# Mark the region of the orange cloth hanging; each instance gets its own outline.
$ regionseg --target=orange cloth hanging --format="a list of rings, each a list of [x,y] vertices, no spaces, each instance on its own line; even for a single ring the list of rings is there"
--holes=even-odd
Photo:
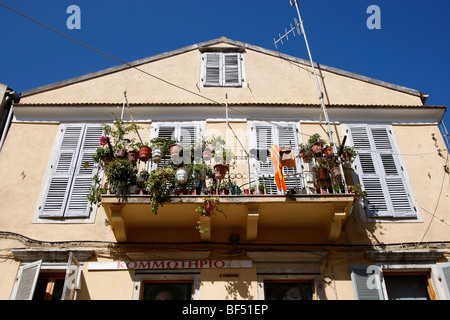
[[[274,165],[275,169],[275,176],[274,181],[276,184],[279,190],[284,190],[286,193],[286,187],[282,171],[282,168],[280,156],[280,147],[276,145],[272,145],[271,150],[271,160]]]

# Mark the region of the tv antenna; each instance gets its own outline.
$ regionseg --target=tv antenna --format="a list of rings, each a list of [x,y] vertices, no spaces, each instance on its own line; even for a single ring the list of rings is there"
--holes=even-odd
[[[277,49],[277,43],[280,42],[283,44],[282,39],[286,37],[288,41],[288,36],[291,32],[295,35],[295,29],[299,35],[303,34],[304,36],[305,42],[309,57],[317,88],[319,94],[319,98],[321,102],[321,117],[324,113],[325,121],[327,126],[327,130],[330,142],[332,143],[334,151],[336,152],[336,147],[333,140],[328,114],[325,105],[321,88],[319,83],[314,64],[310,50],[306,34],[300,12],[297,0],[290,0],[291,7],[295,6],[297,11],[298,17],[298,21],[294,18],[295,25],[293,27],[291,23],[291,28],[288,32],[285,28],[285,33],[283,36],[279,35],[279,39],[277,40],[274,39],[274,44]]]
[[[295,32],[296,30],[298,34],[301,35],[301,32],[299,27],[300,25],[300,24],[295,17],[294,20],[295,24],[293,27],[291,22],[291,25],[290,23],[291,28],[288,32],[285,28],[285,34],[281,36],[280,33],[278,40],[275,40],[275,37],[274,40],[274,44],[276,48],[278,48],[277,45],[278,41],[279,43],[280,41],[283,46],[283,38],[286,38],[286,40],[289,40],[288,36],[291,31],[293,35],[295,38]]]

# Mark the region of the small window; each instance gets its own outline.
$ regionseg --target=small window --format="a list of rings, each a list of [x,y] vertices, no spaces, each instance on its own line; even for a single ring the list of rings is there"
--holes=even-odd
[[[192,281],[184,281],[180,282],[143,282],[143,300],[192,300]]]
[[[308,281],[285,282],[273,281],[264,281],[265,297],[266,300],[313,300],[314,298],[312,287],[312,282]]]
[[[202,54],[202,61],[201,84],[205,87],[244,87],[243,54],[238,52],[206,52]]]
[[[32,300],[61,300],[64,287],[65,279],[65,273],[56,273],[46,274],[44,273],[39,275],[34,292]]]
[[[425,274],[385,274],[384,277],[387,295],[389,300],[435,300],[434,292],[430,283],[429,277]]]

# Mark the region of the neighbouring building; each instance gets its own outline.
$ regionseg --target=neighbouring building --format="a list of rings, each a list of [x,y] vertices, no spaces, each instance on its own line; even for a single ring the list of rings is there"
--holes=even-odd
[[[220,38],[23,92],[18,103],[13,103],[13,117],[0,154],[0,175],[3,185],[0,195],[0,299],[27,299],[130,300],[168,298],[210,300],[316,299],[327,300],[380,299],[450,299],[450,214],[448,152],[441,129],[445,107],[425,105],[427,96],[419,91],[318,64],[316,68],[330,122],[330,138],[309,61],[227,38]],[[155,158],[120,159],[122,149],[131,156],[134,147],[149,144]],[[157,143],[175,139],[183,151],[170,153],[164,145],[162,158],[156,158]],[[223,178],[213,170],[226,154],[228,170]],[[321,138],[323,145],[315,154],[313,138]]]

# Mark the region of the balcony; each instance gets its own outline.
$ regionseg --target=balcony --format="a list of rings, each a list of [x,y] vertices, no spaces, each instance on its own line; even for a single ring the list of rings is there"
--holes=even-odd
[[[221,145],[212,144],[213,157],[205,153],[205,144],[200,148],[175,144],[172,138],[157,138],[152,141],[153,149],[150,154],[131,157],[132,150],[122,152],[108,141],[108,146],[100,147],[93,159],[103,167],[108,187],[102,185],[102,179],[98,177],[90,195],[91,203],[102,203],[117,241],[122,242],[142,242],[171,243],[200,242],[229,243],[230,235],[239,235],[239,243],[271,244],[320,243],[338,240],[345,220],[348,216],[358,193],[348,188],[344,175],[345,157],[327,152],[328,148],[321,146],[319,152],[313,152],[313,142],[301,147],[302,152],[297,155],[289,148],[280,148],[263,158],[260,152],[248,152],[243,149],[238,157]],[[172,147],[191,152],[188,157]],[[101,157],[109,156],[115,159],[110,163]],[[275,180],[278,173],[282,173],[282,180]],[[118,140],[116,146],[120,146],[122,140]],[[214,209],[208,209],[213,201]],[[226,169],[222,173],[219,168]]]
[[[113,231],[118,242],[168,242],[172,243],[183,242],[195,242],[199,241],[221,243],[228,243],[230,234],[239,234],[240,243],[275,243],[279,244],[298,243],[311,243],[338,240],[344,222],[351,210],[354,200],[354,194],[317,194],[313,195],[217,195],[219,211],[202,219],[202,232],[196,228],[200,215],[195,208],[202,205],[205,197],[194,195],[170,196],[156,214],[152,212],[151,195],[129,195],[125,197],[118,197],[114,195],[102,195],[102,202]]]

